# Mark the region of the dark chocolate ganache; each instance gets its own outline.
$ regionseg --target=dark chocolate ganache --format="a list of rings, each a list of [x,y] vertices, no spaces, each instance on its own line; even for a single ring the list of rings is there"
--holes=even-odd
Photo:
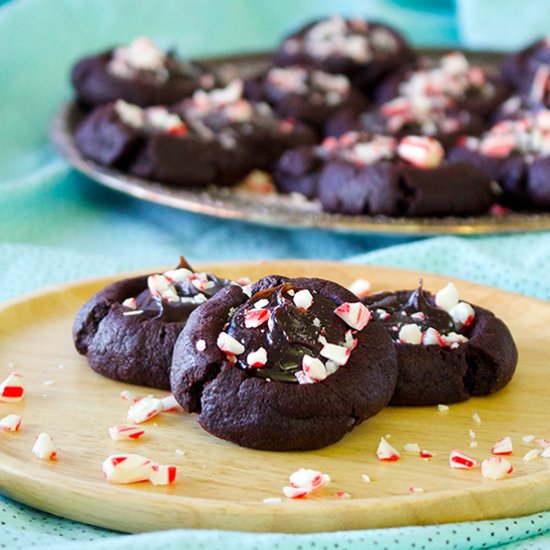
[[[305,354],[327,361],[319,356],[325,342],[343,346],[346,331],[350,328],[333,312],[339,305],[315,291],[310,291],[313,299],[311,306],[306,309],[295,306],[294,298],[300,290],[288,282],[275,287],[261,291],[252,296],[248,301],[235,310],[229,321],[226,332],[245,346],[245,352],[236,357],[236,367],[246,370],[252,375],[276,381],[298,383],[296,375],[302,368],[302,359]],[[256,328],[246,328],[245,323],[246,312],[257,308],[269,310],[269,319]],[[251,367],[247,362],[247,355],[261,347],[267,351],[267,363],[261,367]]]
[[[366,297],[362,301],[385,326],[395,342],[399,340],[399,330],[403,325],[416,324],[423,332],[429,328],[435,329],[442,335],[447,335],[452,332],[464,333],[464,327],[456,323],[446,311],[436,306],[433,296],[423,290],[421,282],[415,291],[385,292]]]
[[[200,290],[193,284],[192,279],[186,279],[176,282],[171,285],[180,300],[174,298],[169,300],[165,299],[160,296],[153,295],[149,289],[144,290],[136,298],[136,302],[137,310],[143,311],[143,314],[149,318],[159,320],[166,322],[186,322],[192,312],[200,305],[206,301],[220,290],[230,284],[234,284],[229,280],[217,277],[211,273],[206,273],[206,288]]]

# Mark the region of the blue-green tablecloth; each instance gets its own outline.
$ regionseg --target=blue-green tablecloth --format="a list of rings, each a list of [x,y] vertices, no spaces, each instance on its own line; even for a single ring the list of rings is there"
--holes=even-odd
[[[320,2],[312,0],[18,0],[0,7],[0,301],[49,284],[172,263],[182,253],[193,262],[266,258],[311,258],[334,259],[411,268],[447,274],[550,300],[550,233],[485,237],[424,239],[369,235],[343,235],[324,231],[272,229],[171,210],[114,193],[69,170],[48,145],[47,132],[49,121],[61,101],[71,96],[66,73],[72,62],[81,55],[145,33],[191,57],[243,50],[263,50],[274,45],[280,35],[313,16],[339,11],[346,14],[365,14],[395,24],[417,44],[459,44],[475,47],[515,47],[550,29],[550,18],[544,0],[530,1],[502,0],[497,3],[484,0],[373,0],[368,3],[351,0]],[[550,513],[491,522],[305,535],[264,535],[185,530],[131,536],[122,535],[44,514],[0,496],[0,548],[132,548],[233,548],[248,549],[283,548],[488,548],[496,545],[508,548],[550,548]]]

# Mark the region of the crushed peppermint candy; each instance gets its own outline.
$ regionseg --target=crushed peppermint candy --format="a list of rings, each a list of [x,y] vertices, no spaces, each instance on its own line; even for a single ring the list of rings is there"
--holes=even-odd
[[[270,497],[262,500],[263,503],[266,504],[277,504],[282,502],[282,499],[279,497]]]
[[[121,398],[126,401],[129,401],[134,403],[142,399],[142,396],[133,392],[129,390],[122,390],[120,394]]]
[[[542,452],[540,449],[534,449],[529,450],[525,455],[524,454],[523,460],[527,462],[534,460],[540,456]]]
[[[22,420],[20,416],[16,414],[10,414],[0,419],[0,430],[12,432],[19,431],[21,424]]]
[[[245,352],[245,346],[230,335],[222,331],[218,336],[217,341],[217,345],[220,350],[227,354],[234,355],[239,355]]]
[[[532,442],[535,440],[535,436],[531,434],[530,434],[522,437],[522,441],[527,444]]]
[[[513,445],[512,440],[510,436],[505,436],[498,441],[491,449],[492,454],[497,455],[509,455],[513,453]]]
[[[36,438],[32,451],[35,456],[43,460],[53,460],[57,458],[58,451],[56,446],[51,436],[46,433],[40,433]]]
[[[320,355],[333,362],[339,366],[343,366],[347,364],[349,358],[352,350],[344,346],[329,343],[325,343],[320,351]]]
[[[391,461],[395,461],[399,460],[400,456],[399,452],[392,446],[387,442],[386,438],[381,437],[376,453],[379,460],[388,462]]]
[[[200,352],[205,351],[206,349],[206,342],[204,339],[200,339],[196,341],[195,346],[196,350]]]
[[[293,297],[293,301],[296,306],[301,309],[308,310],[313,303],[313,297],[310,291],[306,289],[296,291]]]
[[[476,411],[472,416],[473,421],[477,424],[481,424],[481,418],[480,416]]]
[[[365,305],[360,302],[351,303],[345,302],[335,309],[334,313],[353,329],[360,331],[367,325],[371,318],[371,314],[369,309]]]
[[[487,458],[481,462],[481,473],[484,478],[495,480],[503,479],[508,475],[513,472],[513,467],[509,461],[499,456]]]
[[[417,168],[426,169],[434,168],[440,165],[445,154],[444,150],[440,142],[433,138],[424,136],[407,136],[402,138],[398,146],[398,155],[404,160],[408,162]]]
[[[271,315],[270,310],[260,307],[255,304],[253,309],[250,309],[245,312],[244,320],[244,324],[246,328],[256,328],[260,326],[269,320]]]
[[[454,307],[458,305],[459,301],[459,295],[458,290],[453,283],[448,283],[446,286],[438,291],[435,296],[435,302],[438,307],[448,312],[450,312]]]
[[[177,401],[175,397],[171,394],[168,394],[160,399],[163,407],[162,412],[169,412],[178,411],[182,409],[181,405]]]
[[[471,469],[476,468],[480,465],[476,460],[463,453],[457,449],[455,449],[450,452],[449,459],[450,467],[457,469]]]
[[[135,454],[110,455],[102,464],[102,469],[105,479],[111,483],[120,484],[128,484],[149,481],[155,485],[168,485],[175,481],[177,473],[177,468],[173,466],[155,464],[151,459]]]
[[[313,492],[321,489],[330,483],[331,480],[329,475],[321,473],[320,471],[309,469],[301,468],[289,476],[290,486],[283,487],[283,492],[287,498],[296,499],[306,497]]]
[[[127,417],[128,421],[139,424],[149,420],[157,415],[164,410],[164,406],[162,400],[151,396],[147,396],[133,403],[128,410]]]
[[[258,350],[250,352],[247,356],[247,364],[252,368],[260,368],[266,365],[267,361],[267,352],[264,347],[260,347]]]
[[[448,405],[442,404],[438,404],[437,409],[438,407],[438,412],[448,412],[450,408]]]
[[[421,330],[419,326],[413,323],[414,324],[406,324],[401,327],[398,334],[399,342],[404,343],[410,344],[417,345],[422,343],[422,334]]]
[[[145,434],[145,430],[136,426],[112,426],[108,428],[108,432],[111,438],[116,441],[123,440],[131,439],[135,440],[139,438]]]
[[[11,373],[0,385],[0,402],[9,403],[19,402],[24,398],[25,390],[23,383],[23,376],[17,373]]]
[[[403,450],[407,452],[414,453],[419,453],[422,451],[417,443],[408,443],[403,446]]]
[[[372,481],[369,475],[365,474],[362,474],[361,477],[362,481],[366,483],[371,483]]]
[[[411,486],[410,488],[409,486],[409,492],[414,494],[415,493],[423,493],[424,491],[424,489],[420,487]]]
[[[343,499],[347,499],[351,498],[351,494],[347,492],[343,491],[337,491],[335,494],[336,497]]]

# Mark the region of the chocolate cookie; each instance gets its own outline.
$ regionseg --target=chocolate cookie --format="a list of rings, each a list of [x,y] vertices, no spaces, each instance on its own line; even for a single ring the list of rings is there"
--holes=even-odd
[[[538,40],[526,47],[505,57],[501,64],[501,71],[502,75],[510,85],[520,92],[525,93],[530,87],[535,75],[539,69],[543,68],[547,73],[550,68],[550,41],[549,36]]]
[[[421,406],[463,401],[472,396],[488,395],[501,389],[512,379],[517,363],[517,350],[507,326],[486,309],[460,301],[456,287],[451,283],[434,296],[424,291],[421,284],[415,291],[384,292],[365,297],[362,301],[384,325],[394,341],[399,363],[399,373],[397,387],[390,404]]]
[[[158,48],[151,40],[141,36],[128,45],[115,48],[94,56],[87,57],[77,62],[73,68],[71,75],[72,83],[76,91],[78,100],[84,107],[93,107],[121,99],[127,102],[144,107],[148,106],[174,103],[192,94],[197,88],[206,86],[213,87],[216,79],[212,73],[198,64],[185,62],[176,58],[172,53],[167,53]]]
[[[172,393],[186,411],[199,413],[198,422],[209,433],[242,446],[259,449],[282,451],[317,449],[335,443],[356,425],[380,411],[388,402],[395,388],[397,367],[391,338],[352,293],[335,283],[319,279],[291,279],[268,275],[248,288],[230,287],[223,290],[192,314],[175,347],[171,372]]]
[[[545,109],[537,111],[524,111],[514,120],[504,120],[499,122],[479,138],[471,137],[464,139],[461,144],[450,153],[449,158],[474,165],[484,172],[486,176],[498,182],[503,191],[498,203],[515,210],[550,210],[550,180],[548,176],[550,168],[550,111]]]
[[[342,108],[347,107],[357,110],[365,108],[367,104],[366,98],[356,90],[352,88],[349,79],[344,75],[335,75],[316,69],[299,66],[291,66],[283,68],[273,67],[263,73],[245,81],[245,97],[254,102],[264,101],[271,105],[275,112],[280,118],[298,120],[313,126],[316,130],[321,130],[326,120]]]
[[[385,25],[360,19],[347,19],[337,16],[313,22],[285,38],[274,55],[274,64],[280,66],[300,65],[318,68],[330,73],[346,75],[351,79],[352,85],[368,95],[372,93],[376,84],[389,73],[404,65],[415,62],[415,54],[402,36],[395,30]]]
[[[436,140],[427,137],[409,136],[398,142],[392,137],[351,132],[338,138],[326,138],[319,147],[302,147],[285,153],[279,161],[274,172],[274,181],[281,192],[299,192],[310,198],[318,198],[325,211],[342,213],[399,216],[460,216],[480,214],[487,211],[496,200],[496,191],[490,179],[480,170],[466,162],[448,162],[444,160],[444,150]]]
[[[178,267],[163,274],[156,274],[118,281],[99,291],[78,312],[73,329],[73,337],[76,348],[80,354],[85,355],[91,368],[100,374],[116,380],[166,390],[170,389],[169,372],[174,344],[192,311],[224,287],[233,283],[225,279],[220,279],[210,273],[194,273],[183,259]]]

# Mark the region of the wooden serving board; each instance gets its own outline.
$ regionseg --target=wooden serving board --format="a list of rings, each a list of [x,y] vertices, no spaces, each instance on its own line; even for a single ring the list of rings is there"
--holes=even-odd
[[[126,388],[145,394],[160,393],[115,382],[93,373],[72,346],[71,325],[78,308],[95,292],[115,279],[108,278],[60,286],[4,304],[0,311],[0,380],[14,370],[24,375],[28,393],[22,403],[0,405],[0,418],[11,413],[21,414],[23,422],[20,433],[0,432],[0,493],[57,515],[108,528],[132,532],[173,528],[212,528],[265,532],[316,532],[485,519],[528,514],[550,508],[550,460],[522,461],[523,456],[533,445],[521,441],[526,434],[550,438],[548,343],[550,304],[533,299],[461,281],[457,282],[462,298],[489,308],[509,324],[521,352],[517,375],[506,389],[493,396],[452,405],[446,414],[436,408],[388,408],[331,447],[312,452],[292,453],[261,452],[242,448],[210,436],[197,425],[195,415],[166,413],[145,424],[147,432],[141,441],[113,442],[106,433],[109,425],[126,423],[127,404],[118,396]],[[227,277],[258,277],[270,273],[331,278],[346,285],[359,276],[371,280],[374,291],[414,287],[421,276],[427,289],[437,290],[447,282],[447,277],[376,267],[317,262],[298,261],[227,264],[199,266]],[[178,465],[180,473],[175,485],[157,488],[147,483],[128,486],[110,485],[102,479],[101,463],[110,453],[137,452],[161,463]],[[452,470],[448,463],[449,452],[456,447],[480,460],[489,456],[492,445],[505,434],[514,440],[513,474],[505,480],[493,481],[482,478],[479,471]],[[281,490],[290,474],[301,467],[318,469],[332,477],[332,484],[306,500],[263,503],[263,499],[283,496]],[[380,436],[391,434],[390,442],[401,452],[405,443],[416,442],[436,455],[429,462],[404,451],[399,462],[379,463],[375,453]],[[59,446],[58,461],[41,461],[30,454],[35,436],[42,431],[49,433]],[[475,430],[478,448],[470,449],[469,429]],[[336,491],[347,491],[352,498],[338,499]],[[424,493],[409,493],[410,486],[424,488]],[[476,411],[482,420],[478,426],[471,417]],[[373,482],[364,483],[362,474],[368,474]]]

